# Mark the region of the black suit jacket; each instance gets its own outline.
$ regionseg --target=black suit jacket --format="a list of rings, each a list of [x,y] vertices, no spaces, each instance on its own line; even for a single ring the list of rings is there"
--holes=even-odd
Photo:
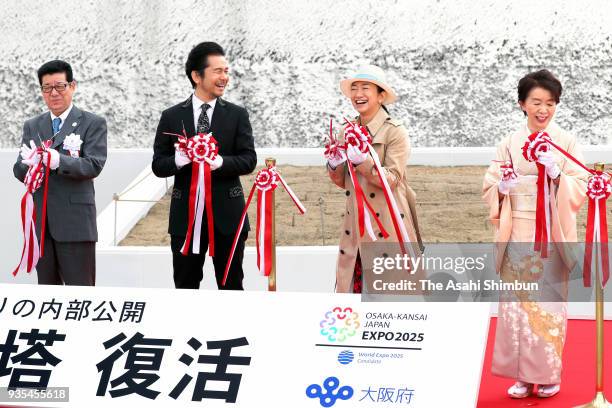
[[[245,205],[245,200],[239,176],[251,173],[255,169],[257,160],[248,112],[242,107],[218,98],[212,115],[210,131],[218,142],[219,152],[223,159],[223,165],[212,173],[212,199],[215,231],[224,235],[234,235]],[[191,181],[192,163],[177,170],[174,159],[175,151],[174,144],[179,138],[163,134],[164,132],[182,133],[183,125],[189,138],[195,134],[192,101],[191,95],[187,100],[162,112],[155,138],[152,166],[153,173],[159,177],[175,176],[170,210],[168,232],[172,235],[185,236],[187,232],[188,220],[189,190]],[[249,231],[248,216],[243,231]]]

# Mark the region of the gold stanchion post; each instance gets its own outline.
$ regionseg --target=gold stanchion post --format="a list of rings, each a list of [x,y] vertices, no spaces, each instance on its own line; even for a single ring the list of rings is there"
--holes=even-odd
[[[592,401],[576,408],[606,408],[611,407],[604,396],[603,381],[604,339],[604,294],[600,274],[603,272],[599,270],[599,252],[600,242],[594,242],[595,256],[595,293],[596,315],[596,355],[596,393],[595,397]],[[596,163],[593,168],[597,171],[604,171],[605,163]]]
[[[272,203],[271,201],[272,209],[272,244],[271,242],[272,250],[272,262],[270,274],[268,278],[268,291],[276,291],[276,246],[275,223],[275,191],[272,191]],[[268,168],[276,166],[276,158],[266,158],[265,163]]]

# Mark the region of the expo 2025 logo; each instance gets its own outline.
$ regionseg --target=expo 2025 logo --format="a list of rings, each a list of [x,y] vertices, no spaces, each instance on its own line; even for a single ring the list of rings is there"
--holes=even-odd
[[[320,334],[327,338],[328,341],[333,342],[342,342],[356,334],[357,330],[360,326],[359,318],[359,314],[350,307],[340,308],[342,307],[335,307],[331,310],[326,312],[323,319],[320,323]]]

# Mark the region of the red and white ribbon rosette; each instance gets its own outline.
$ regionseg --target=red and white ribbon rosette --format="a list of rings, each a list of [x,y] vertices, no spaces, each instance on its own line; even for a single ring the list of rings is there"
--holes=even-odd
[[[536,217],[535,221],[536,225],[534,243],[534,251],[540,251],[542,258],[547,258],[548,254],[548,244],[551,235],[550,230],[550,197],[549,193],[550,185],[550,180],[546,172],[545,166],[537,161],[539,153],[550,151],[552,141],[548,133],[541,131],[532,133],[528,138],[522,148],[523,157],[530,162],[535,162],[538,170],[537,185],[536,212]]]
[[[358,148],[360,152],[365,153],[369,151],[369,146],[372,142],[372,138],[368,131],[366,127],[350,121],[345,118],[346,125],[345,126],[345,139],[346,147],[352,145]]]
[[[601,247],[601,256],[594,262],[600,262],[602,274],[602,286],[605,286],[609,278],[608,230],[607,228],[606,201],[612,192],[611,175],[604,172],[596,172],[589,180],[587,184],[587,196],[589,201],[587,217],[587,225],[585,241],[585,253],[583,271],[583,280],[586,287],[591,286],[591,277],[592,251],[594,243],[600,243]]]
[[[501,160],[493,160],[493,162],[502,163],[499,167],[501,179],[503,181],[507,181],[514,180],[518,178],[518,173],[513,164],[511,153],[508,148],[507,152],[508,154],[508,160],[505,161]]]
[[[239,222],[225,270],[222,285],[225,286],[232,260],[235,252],[239,237],[243,229],[248,209],[253,197],[255,190],[257,190],[257,208],[256,231],[257,264],[260,271],[264,276],[269,276],[271,271],[272,263],[272,236],[273,208],[272,195],[274,190],[281,184],[289,195],[301,214],[305,213],[306,209],[295,194],[282,177],[275,167],[268,167],[259,171],[256,176]]]
[[[46,155],[47,162],[43,164],[43,154],[47,148],[51,147],[51,140],[42,141],[42,146],[37,148],[28,159],[32,158],[36,155],[41,155],[41,160],[34,166],[30,166],[24,179],[24,184],[27,188],[21,201],[21,217],[24,241],[20,263],[13,272],[13,276],[16,276],[19,271],[24,270],[29,274],[36,266],[38,261],[44,254],[44,240],[46,228],[46,208],[48,192],[48,182],[50,159],[50,155]],[[36,234],[36,212],[32,194],[41,187],[44,181],[41,233],[40,247]]]
[[[514,180],[518,178],[518,174],[514,167],[513,163],[512,158],[509,151],[508,150],[509,160],[504,162],[498,167],[500,167],[501,177],[504,181]]]
[[[366,127],[352,122],[345,118],[345,139],[347,143],[358,147],[361,152],[369,152],[375,164],[375,168],[387,205],[402,254],[406,254],[406,248],[408,248],[411,255],[415,258],[418,256],[414,253],[413,245],[408,245],[411,241],[402,219],[400,211],[392,191],[384,175],[385,173],[377,154],[372,146],[372,139]],[[386,231],[381,228],[381,232],[386,239]],[[353,167],[348,165],[349,171]],[[379,228],[383,225],[379,223]]]
[[[214,160],[218,154],[218,143],[211,133],[206,134],[200,133],[190,138],[186,136],[185,129],[183,135],[171,133],[164,133],[170,135],[177,136],[178,140],[174,148],[186,155],[192,162],[192,172],[189,196],[188,219],[188,226],[186,238],[181,250],[182,255],[188,255],[190,245],[193,241],[192,254],[199,254],[202,222],[204,212],[206,208],[208,233],[208,251],[210,256],[214,256],[215,252],[214,237],[214,220],[212,204],[212,189],[211,170],[209,162]]]
[[[606,210],[606,201],[612,191],[611,180],[612,176],[608,173],[590,169],[564,149],[553,142],[549,135],[544,132],[534,132],[523,147],[523,156],[533,158],[536,152],[545,151],[552,146],[560,153],[592,175],[587,184],[587,196],[589,200],[585,245],[585,255],[583,269],[583,279],[585,287],[591,286],[592,243],[601,243],[601,256],[595,262],[601,262],[602,274],[602,287],[609,280],[609,270],[608,237]],[[540,175],[545,172],[544,166],[538,163],[538,210],[540,206]],[[545,190],[546,198],[546,208],[549,209],[548,200],[548,189]],[[538,223],[536,211],[536,237]]]
[[[357,207],[357,222],[359,229],[359,236],[363,237],[364,232],[367,231],[373,242],[377,240],[372,223],[371,218],[374,218],[379,230],[385,239],[389,237],[389,233],[385,229],[382,222],[368,201],[364,192],[359,183],[359,179],[352,165],[347,166],[355,194],[355,203]],[[329,128],[329,143],[325,147],[325,157],[329,159],[340,152],[346,156],[346,149],[349,145],[356,146],[360,152],[364,153],[368,151],[368,145],[372,142],[372,138],[365,127],[356,125],[354,130],[352,127],[346,129],[344,136],[345,144],[341,145],[334,136],[332,127],[332,123],[330,119]]]

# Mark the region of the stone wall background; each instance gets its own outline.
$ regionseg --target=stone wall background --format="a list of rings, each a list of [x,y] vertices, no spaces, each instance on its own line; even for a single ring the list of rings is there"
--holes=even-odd
[[[351,115],[353,110],[338,88],[339,80],[363,61],[381,65],[402,99],[390,108],[393,115],[406,121],[413,146],[490,146],[524,120],[516,104],[516,83],[527,71],[548,67],[562,80],[565,90],[557,116],[558,123],[576,133],[582,144],[607,143],[612,121],[609,113],[612,106],[612,4],[606,1],[466,1],[310,0],[306,3],[287,0],[216,1],[194,0],[75,1],[3,0],[0,10],[0,112],[4,123],[0,147],[18,147],[23,120],[44,111],[35,72],[48,59],[61,58],[72,63],[78,83],[75,104],[102,115],[109,121],[109,147],[151,147],[161,110],[187,98],[191,88],[183,70],[185,58],[192,46],[203,40],[215,40],[226,48],[232,73],[226,98],[249,109],[258,147],[321,147],[329,116]]]

